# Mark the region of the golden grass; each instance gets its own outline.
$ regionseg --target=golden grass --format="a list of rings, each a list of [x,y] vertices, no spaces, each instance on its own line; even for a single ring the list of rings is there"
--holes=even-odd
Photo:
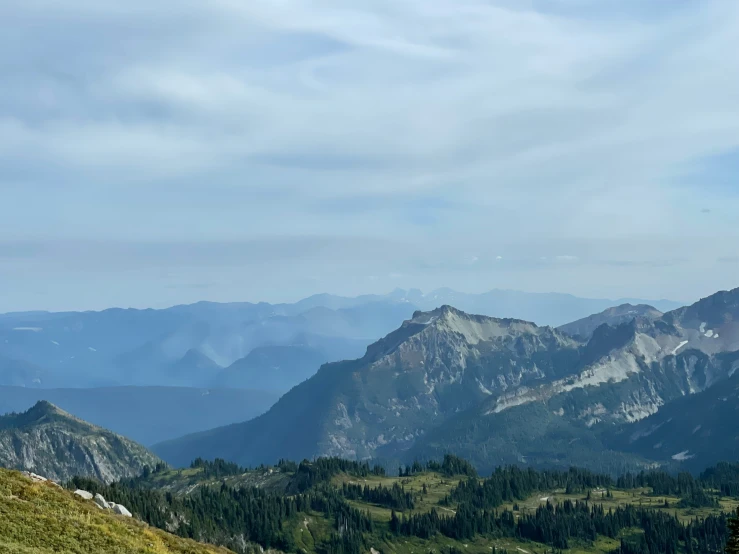
[[[49,483],[34,483],[19,472],[0,469],[0,553],[21,554],[228,554],[229,550],[180,538],[149,526],[137,520],[120,516],[101,510],[91,502],[83,500]]]

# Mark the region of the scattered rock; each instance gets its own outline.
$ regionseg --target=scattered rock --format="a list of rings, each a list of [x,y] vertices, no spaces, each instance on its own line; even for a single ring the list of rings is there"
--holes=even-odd
[[[132,517],[132,515],[130,511],[125,507],[119,504],[115,504],[114,508],[113,509],[114,513],[128,517]]]
[[[101,494],[97,493],[94,497],[94,501],[99,507],[104,508],[108,508],[108,504],[104,497]]]
[[[46,482],[49,480],[48,479],[44,477],[28,471],[24,471],[23,474],[32,479],[32,481],[37,482]]]
[[[109,509],[114,509],[116,505],[116,503],[114,502],[108,502],[106,507]]]
[[[93,495],[89,492],[84,490],[79,489],[74,492],[74,494],[86,500],[91,500],[93,499]]]

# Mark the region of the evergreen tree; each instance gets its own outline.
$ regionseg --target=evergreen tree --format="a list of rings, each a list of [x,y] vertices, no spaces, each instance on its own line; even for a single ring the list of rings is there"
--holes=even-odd
[[[725,552],[728,554],[739,554],[739,508],[737,508],[736,515],[728,520],[729,536],[726,545]]]

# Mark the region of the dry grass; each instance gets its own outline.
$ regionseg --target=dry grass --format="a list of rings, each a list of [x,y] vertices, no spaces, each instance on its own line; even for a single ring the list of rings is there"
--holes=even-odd
[[[180,538],[151,527],[139,521],[100,510],[91,502],[80,499],[72,494],[49,483],[35,483],[18,472],[0,469],[0,553],[27,554],[228,554],[229,550]]]

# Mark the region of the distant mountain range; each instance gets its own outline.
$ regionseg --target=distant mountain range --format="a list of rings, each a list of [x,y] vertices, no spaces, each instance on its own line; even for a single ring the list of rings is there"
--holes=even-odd
[[[324,363],[361,357],[369,345],[394,329],[417,310],[428,311],[446,304],[468,311],[496,317],[513,317],[553,325],[560,325],[626,302],[622,300],[585,299],[563,294],[538,294],[498,290],[482,294],[464,294],[445,288],[425,294],[417,290],[398,290],[386,295],[368,295],[352,298],[329,295],[317,295],[292,304],[242,303],[219,304],[206,302],[160,310],[111,309],[99,312],[71,312],[61,313],[31,312],[0,315],[0,384],[38,388],[95,387],[129,385],[149,385],[205,387],[226,386],[285,392],[311,375]],[[678,304],[668,301],[632,301],[636,303],[649,303],[661,310],[674,309]]]
[[[618,444],[613,438],[679,399],[727,382],[739,365],[739,290],[718,293],[693,305],[661,314],[651,307],[612,310],[569,328],[574,334],[520,320],[471,315],[450,306],[415,313],[403,325],[369,347],[361,359],[323,365],[318,373],[283,396],[266,414],[245,423],[219,428],[154,446],[154,451],[173,464],[184,464],[196,457],[221,457],[247,465],[322,455],[407,461],[438,456],[451,450],[485,469],[508,462],[555,466],[581,465],[614,472],[646,466],[665,456]],[[591,322],[602,322],[593,331]]]
[[[31,471],[50,479],[65,481],[76,475],[94,477],[107,483],[126,477],[139,476],[145,466],[153,467],[161,461],[145,448],[127,439],[77,418],[47,402],[41,401],[24,413],[12,414],[0,417],[0,466]]]

